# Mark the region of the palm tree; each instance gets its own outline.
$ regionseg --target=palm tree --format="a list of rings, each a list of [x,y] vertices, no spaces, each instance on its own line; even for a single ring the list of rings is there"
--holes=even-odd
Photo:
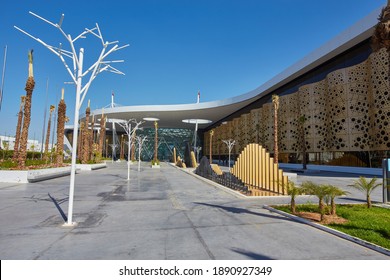
[[[89,138],[89,126],[90,108],[90,99],[88,102],[88,106],[86,109],[85,126],[84,124],[83,136],[82,151],[81,162],[83,163],[87,163],[89,156],[89,147],[90,143]]]
[[[136,130],[134,130],[132,134],[131,147],[131,161],[135,161],[135,149],[136,135],[137,137],[136,133]]]
[[[373,35],[371,41],[371,45],[374,52],[378,51],[382,48],[386,48],[388,54],[390,54],[390,0],[388,0],[387,3],[386,7],[383,8],[380,15],[379,16],[378,21],[379,21],[375,27]],[[389,56],[389,60],[390,60],[390,56]]]
[[[272,95],[272,100],[274,111],[274,162],[277,163],[278,163],[278,152],[279,154],[278,147],[278,119],[279,101],[279,96],[277,95]]]
[[[79,136],[78,143],[79,141],[77,148],[78,148],[77,152],[78,158],[80,162],[82,161],[83,153],[84,134],[84,122],[81,122],[80,125],[79,132]]]
[[[214,134],[214,130],[211,130],[210,133],[210,152],[209,150],[210,154],[210,164],[212,164],[212,141]]]
[[[58,109],[57,128],[57,155],[56,160],[58,165],[64,164],[63,163],[63,153],[64,137],[64,133],[66,118],[66,105],[64,99],[64,89],[62,89],[62,96],[60,101],[58,105]]]
[[[371,208],[372,204],[371,199],[371,194],[373,190],[382,185],[381,183],[377,183],[377,178],[375,177],[368,181],[365,177],[361,176],[360,175],[359,179],[355,180],[353,184],[352,185],[348,185],[350,186],[361,191],[361,192],[365,193],[366,197],[367,204],[367,208]]]
[[[51,125],[52,114],[54,111],[56,106],[52,105],[50,107],[50,113],[48,123],[46,138],[45,145],[45,151],[44,160],[46,161],[48,160],[49,146],[50,135]]]
[[[348,192],[341,189],[335,186],[331,185],[325,185],[328,191],[327,197],[330,199],[331,205],[331,215],[336,215],[336,206],[335,201],[334,201],[336,197],[341,196],[348,194]]]
[[[106,125],[106,120],[104,116],[104,112],[102,112],[102,115],[100,119],[100,126],[99,143],[99,147],[98,154],[99,152],[101,156],[103,155],[104,137],[105,137]]]
[[[124,160],[124,136],[122,133],[121,137],[120,150],[120,159],[123,160]]]
[[[107,159],[108,155],[108,139],[106,139],[105,142],[105,156]]]
[[[320,221],[322,221],[323,220],[325,212],[325,207],[324,198],[329,194],[329,190],[327,185],[319,185],[310,181],[309,181],[302,183],[302,186],[304,190],[304,192],[310,195],[315,195],[319,199],[319,203]]]
[[[17,124],[15,140],[13,156],[13,160],[15,161],[18,159],[19,147],[21,133],[21,129],[23,118],[23,109],[25,101],[26,96],[21,96],[20,110],[19,111],[18,116],[18,120]]]
[[[95,144],[94,133],[95,119],[94,115],[92,115],[91,120],[91,129],[89,131],[89,136],[88,155],[88,160],[93,160],[94,154],[94,142]]]
[[[290,206],[290,207],[292,214],[296,214],[296,204],[295,200],[296,196],[301,195],[304,193],[304,189],[303,188],[296,185],[293,181],[289,180],[287,184],[287,194],[291,197]]]
[[[18,158],[18,165],[22,170],[25,166],[25,162],[27,155],[27,148],[28,132],[31,119],[31,110],[32,94],[35,86],[35,82],[33,72],[33,50],[30,50],[28,54],[29,67],[28,68],[28,77],[25,88],[26,92],[26,96],[24,108],[24,118],[22,132],[20,140],[20,146]]]

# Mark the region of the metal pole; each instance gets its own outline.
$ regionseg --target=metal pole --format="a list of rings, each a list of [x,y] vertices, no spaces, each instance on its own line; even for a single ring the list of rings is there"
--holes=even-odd
[[[75,179],[76,165],[76,157],[77,147],[78,135],[77,130],[78,132],[79,109],[80,101],[80,97],[82,82],[82,75],[83,57],[84,49],[80,47],[79,60],[79,66],[77,75],[76,92],[76,100],[74,116],[73,142],[71,172],[70,181],[69,200],[68,213],[68,217],[66,225],[73,226],[72,218],[73,212],[74,190]]]
[[[1,108],[3,96],[4,82],[6,66],[7,49],[7,44],[5,47],[4,60],[2,76],[2,80],[0,94],[0,110],[1,112]]]
[[[114,94],[112,91],[111,102],[111,108],[114,108]]]
[[[196,119],[196,122],[194,136],[194,151],[196,150],[197,144],[197,137],[198,123],[198,119]],[[199,104],[200,100],[200,93],[198,90],[197,100],[197,104]]]
[[[48,90],[49,78],[47,78],[46,89],[46,97],[44,111],[44,116],[42,132],[41,145],[41,152],[40,150],[41,156],[41,161],[43,158],[43,151],[44,135],[45,131],[46,115],[47,108],[48,96]]]

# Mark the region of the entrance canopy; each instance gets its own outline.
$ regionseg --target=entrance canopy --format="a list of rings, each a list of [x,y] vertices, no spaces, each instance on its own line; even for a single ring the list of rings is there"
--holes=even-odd
[[[234,98],[202,103],[169,105],[156,105],[134,106],[125,106],[109,108],[99,109],[93,111],[90,113],[99,119],[103,112],[107,119],[125,120],[134,119],[138,121],[146,120],[141,126],[146,128],[154,126],[154,121],[147,121],[153,119],[158,119],[158,124],[159,128],[181,128],[194,129],[197,119],[199,129],[205,128],[217,122],[254,101],[255,97],[245,99],[240,96]],[[110,129],[110,123],[107,121],[107,128]]]

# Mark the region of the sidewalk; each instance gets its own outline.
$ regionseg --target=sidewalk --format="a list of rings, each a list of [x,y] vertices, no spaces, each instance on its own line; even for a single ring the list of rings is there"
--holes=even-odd
[[[201,260],[210,259],[281,259],[285,260],[296,259],[302,260],[309,259],[390,259],[389,257],[361,246],[263,209],[263,205],[267,204],[288,202],[289,197],[268,197],[249,199],[241,198],[211,185],[167,164],[163,163],[161,169],[153,169],[143,163],[141,173],[136,171],[137,166],[131,166],[131,182],[127,181],[127,163],[114,163],[103,169],[77,174],[75,188],[74,215],[73,220],[79,223],[75,228],[62,228],[64,220],[50,197],[55,199],[66,215],[68,204],[69,176],[37,183],[23,184],[0,183],[0,259],[105,259],[109,260],[122,259],[157,260],[176,259],[182,260],[195,259]]]

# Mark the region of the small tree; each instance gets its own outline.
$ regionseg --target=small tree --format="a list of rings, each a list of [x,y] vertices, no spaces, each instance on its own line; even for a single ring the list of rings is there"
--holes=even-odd
[[[302,195],[304,193],[304,189],[303,188],[298,186],[293,182],[290,179],[287,184],[287,194],[291,197],[290,206],[291,212],[294,214],[296,214],[296,204],[295,199],[298,195]]]
[[[325,197],[329,194],[329,190],[327,185],[319,185],[309,181],[302,183],[302,186],[304,190],[304,192],[310,195],[315,195],[319,199],[319,203],[320,221],[322,221],[323,220],[325,212],[325,205],[324,201]]]
[[[366,197],[367,204],[367,208],[371,208],[372,204],[371,199],[371,194],[373,190],[382,185],[381,183],[377,183],[377,178],[375,177],[368,181],[365,177],[361,176],[360,175],[359,179],[355,180],[353,184],[352,185],[348,185],[350,186],[361,191],[361,192],[365,193]]]
[[[336,197],[341,196],[348,194],[348,192],[341,189],[335,186],[331,185],[325,185],[327,188],[328,192],[327,196],[330,200],[331,206],[331,215],[336,215],[336,206],[335,201],[334,201]]]

